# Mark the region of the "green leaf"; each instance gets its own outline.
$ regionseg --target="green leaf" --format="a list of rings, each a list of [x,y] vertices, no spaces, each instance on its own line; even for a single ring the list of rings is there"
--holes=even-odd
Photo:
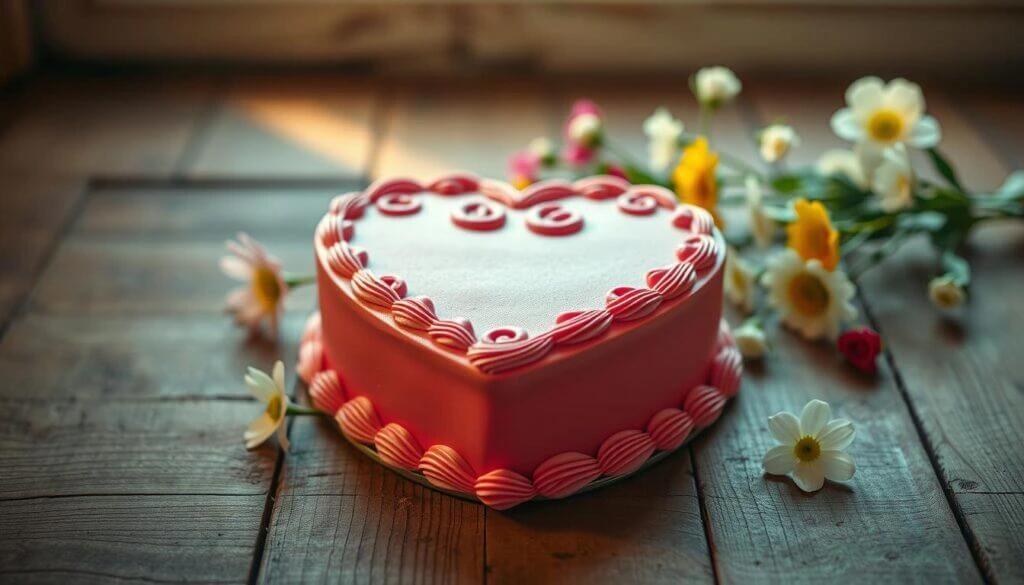
[[[947,182],[961,192],[966,193],[953,167],[945,157],[935,148],[928,148],[927,152],[934,167]]]
[[[799,175],[791,174],[777,176],[771,179],[770,185],[772,189],[781,194],[788,194],[796,192],[802,188],[804,184],[804,180]]]
[[[996,192],[997,196],[1002,199],[1007,200],[1024,199],[1024,170],[1017,170],[1008,175],[1003,184]]]

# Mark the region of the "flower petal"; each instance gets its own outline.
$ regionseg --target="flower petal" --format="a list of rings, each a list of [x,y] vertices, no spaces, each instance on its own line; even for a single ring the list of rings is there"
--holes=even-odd
[[[799,440],[801,428],[799,419],[791,413],[785,412],[780,412],[768,418],[768,426],[769,430],[775,439],[780,443],[784,445],[792,446]]]
[[[273,380],[263,372],[254,368],[250,367],[245,379],[248,389],[253,396],[264,403],[268,402],[276,392]]]
[[[930,148],[936,146],[940,141],[942,136],[940,126],[937,120],[930,116],[923,116],[912,129],[908,138],[908,143],[915,148]]]
[[[814,492],[820,490],[824,483],[825,478],[823,464],[819,461],[807,463],[802,462],[798,463],[792,475],[794,481],[799,488],[805,492]]]
[[[831,409],[827,402],[815,399],[806,404],[800,416],[800,431],[802,436],[809,436],[816,437],[831,419]]]
[[[769,474],[778,475],[784,475],[788,474],[794,470],[798,462],[791,445],[779,445],[769,450],[765,455],[762,462],[764,470]]]
[[[247,449],[252,449],[263,443],[272,436],[277,428],[279,421],[275,421],[269,414],[265,413],[251,423],[243,436]]]
[[[885,84],[880,78],[873,76],[868,76],[857,80],[848,88],[845,97],[847,103],[850,108],[856,111],[865,111],[869,112],[875,109],[882,104],[884,93]]]
[[[924,98],[919,85],[902,78],[898,78],[891,81],[885,91],[884,100],[886,105],[906,115],[911,123],[915,122],[923,112],[925,107]]]
[[[287,434],[287,425],[281,423],[277,430],[277,435],[279,444],[284,451],[288,451],[290,447],[290,443]]]
[[[283,395],[285,392],[284,369],[284,363],[279,359],[275,364],[273,370],[273,381],[277,391]]]
[[[830,450],[821,452],[820,461],[824,475],[828,479],[834,481],[848,481],[854,476],[856,469],[855,463],[849,454],[836,450]]]
[[[220,268],[223,273],[233,279],[241,281],[247,281],[251,279],[252,275],[252,266],[237,256],[225,256],[220,259]]]
[[[849,421],[845,419],[836,419],[829,422],[819,435],[818,440],[822,450],[839,450],[844,449],[850,445],[853,441],[855,436],[855,430],[853,424]]]
[[[857,121],[852,110],[847,107],[836,112],[832,117],[830,122],[833,132],[842,139],[850,141],[859,141],[863,136],[863,127]]]

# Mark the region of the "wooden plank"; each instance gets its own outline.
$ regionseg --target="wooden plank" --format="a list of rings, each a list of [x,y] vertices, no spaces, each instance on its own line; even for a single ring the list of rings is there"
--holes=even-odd
[[[962,107],[961,112],[967,114],[976,127],[982,130],[985,137],[1001,157],[1002,162],[1008,167],[1014,169],[1024,168],[1024,143],[1019,139],[1024,133],[1024,116],[1021,112],[1019,96],[1005,91],[987,91],[957,96],[957,104]]]
[[[411,482],[370,460],[343,439],[332,420],[296,419],[291,430],[292,449],[286,458],[260,576],[262,582],[318,581],[352,583],[374,582],[475,583],[483,579],[484,507],[454,498]]]
[[[29,175],[18,173],[0,173],[0,333],[4,330],[17,307],[22,303],[37,279],[63,228],[68,222],[83,188],[81,181],[69,178]]]
[[[694,448],[696,467],[707,511],[718,577],[727,582],[764,582],[789,579],[798,573],[803,581],[856,577],[873,582],[936,581],[972,582],[981,579],[894,380],[894,374],[883,364],[876,381],[860,377],[847,368],[830,344],[810,344],[773,324],[773,348],[762,367],[751,367],[738,401]],[[856,477],[846,485],[830,484],[814,495],[803,494],[791,481],[763,476],[760,460],[774,442],[767,430],[767,417],[781,410],[797,411],[812,397],[831,402],[835,414],[855,421],[858,436],[850,451],[859,465]],[[762,121],[769,121],[780,113],[774,104],[785,104],[787,117],[805,137],[804,152],[817,153],[831,145],[831,141],[815,141],[822,120],[827,120],[835,107],[810,87],[789,83],[770,94],[763,88],[751,88],[748,95]]]
[[[973,266],[969,305],[959,315],[945,316],[929,304],[927,283],[939,271],[935,254],[924,241],[908,244],[899,254],[865,275],[861,284],[873,316],[901,373],[903,387],[931,449],[945,487],[967,531],[968,538],[986,576],[995,582],[1018,582],[1024,579],[1024,496],[1024,459],[1018,446],[1024,441],[1024,395],[1020,392],[1024,371],[1019,358],[1024,348],[1019,332],[1024,325],[1024,313],[1019,292],[1024,283],[1024,227],[1018,222],[978,228],[963,251]],[[960,115],[958,108],[943,105],[941,121],[945,131],[944,148],[956,160],[967,185],[983,189],[998,184],[1009,169],[1001,165],[999,154],[981,140],[979,131]],[[943,104],[959,104],[961,99],[956,95],[941,98]],[[1024,138],[1016,137],[1017,150],[1024,148]]]
[[[185,163],[185,174],[191,177],[227,177],[291,179],[305,179],[344,176],[357,177],[367,167],[373,142],[375,110],[380,103],[376,82],[362,78],[319,75],[277,75],[234,78],[225,94],[219,98],[216,108],[202,134],[202,142]]]
[[[125,495],[104,497],[95,496],[34,499],[0,502],[0,580],[27,584],[42,583],[179,582],[243,582],[246,578],[258,527],[240,519],[260,517],[264,496],[213,496],[207,495],[156,497]]]
[[[94,77],[50,76],[34,81],[21,98],[19,114],[0,138],[0,169],[39,172],[72,173],[93,175],[168,176],[183,153],[211,97],[211,84],[201,77],[171,76],[152,77],[111,75]]]
[[[428,82],[398,86],[394,91],[392,108],[384,127],[380,150],[373,172],[376,177],[399,175],[428,179],[439,174],[457,170],[467,170],[486,177],[506,177],[506,160],[514,150],[524,148],[532,138],[551,134],[555,129],[550,116],[542,83],[536,80],[496,79],[486,83]]]

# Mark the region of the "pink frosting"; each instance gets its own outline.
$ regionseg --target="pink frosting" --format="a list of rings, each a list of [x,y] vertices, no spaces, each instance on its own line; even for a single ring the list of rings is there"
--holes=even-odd
[[[567,209],[556,203],[546,203],[532,206],[526,216],[526,226],[535,233],[548,236],[564,236],[573,234],[578,232],[583,228],[584,220],[582,216],[578,211]]]
[[[400,291],[402,287],[396,286],[397,278],[387,281],[375,275],[369,270],[363,269],[356,272],[352,277],[351,281],[353,292],[357,298],[367,303],[386,308],[390,308],[394,302],[398,301],[401,297]]]
[[[668,268],[660,268],[649,271],[646,276],[647,284],[667,299],[675,298],[688,292],[692,289],[696,281],[696,271],[690,262],[679,262]]]
[[[375,436],[381,428],[381,424],[370,400],[363,396],[359,396],[345,403],[337,412],[335,418],[342,430],[352,439],[364,444],[373,444]]]
[[[658,204],[657,200],[634,190],[630,190],[619,196],[617,200],[617,205],[620,210],[625,213],[642,216],[654,214],[658,208]]]
[[[698,271],[703,271],[711,268],[716,264],[718,253],[718,247],[714,238],[706,235],[694,235],[687,238],[681,246],[676,251],[677,258],[681,261],[690,261]]]
[[[606,307],[616,320],[623,321],[638,319],[646,316],[656,310],[663,300],[662,295],[655,291],[648,289],[640,289],[628,287],[617,287],[608,293],[606,297]]]
[[[504,181],[489,179],[481,179],[479,185],[479,191],[481,195],[498,202],[507,207],[514,209],[519,197],[519,192],[514,186]]]
[[[481,199],[468,201],[452,212],[451,219],[454,224],[461,228],[474,231],[490,231],[503,227],[506,221],[506,214],[503,208],[493,202]]]
[[[422,448],[409,431],[396,423],[389,423],[379,430],[374,439],[374,444],[382,460],[387,464],[404,469],[414,470],[418,468],[420,460],[424,453]]]
[[[727,397],[715,388],[710,386],[697,386],[690,391],[684,400],[684,409],[691,417],[696,427],[701,428],[707,427],[719,417],[726,401]]]
[[[530,481],[521,475],[513,471],[505,469],[498,469],[487,473],[477,478],[474,488],[476,496],[485,504],[497,510],[504,510],[515,506],[533,498],[537,493]]]
[[[666,408],[655,414],[648,423],[647,431],[658,450],[671,451],[676,449],[683,444],[694,428],[693,420],[687,413],[677,408]]]
[[[617,197],[631,188],[631,184],[624,179],[607,175],[582,178],[576,181],[573,185],[574,189],[580,193],[583,197],[595,200],[603,200]]]
[[[656,448],[655,444],[647,433],[637,430],[626,430],[616,433],[604,441],[599,449],[597,459],[604,474],[611,476],[626,475],[638,469],[652,455]]]
[[[567,452],[553,456],[537,467],[533,474],[534,485],[538,493],[549,498],[563,498],[569,496],[599,477],[602,472],[601,467],[595,458],[585,454],[576,452]]]
[[[351,220],[343,219],[341,216],[329,215],[321,225],[319,231],[319,236],[323,245],[329,247],[340,241],[348,241],[353,237],[354,231],[354,224]]]
[[[357,246],[352,246],[345,242],[338,242],[328,248],[326,255],[327,265],[331,271],[340,276],[347,278],[351,278],[358,271],[363,269],[367,265],[368,259],[368,255],[365,250]]]
[[[436,193],[447,196],[452,196],[475,192],[478,190],[480,179],[475,175],[468,173],[455,173],[443,176],[427,184],[427,190]]]
[[[572,184],[562,179],[553,179],[551,180],[532,184],[522,191],[521,195],[517,199],[513,207],[523,209],[539,204],[570,197],[576,194]]]
[[[427,331],[437,318],[433,302],[429,297],[422,296],[402,299],[394,303],[391,308],[395,322],[404,327],[417,330]]]
[[[705,209],[695,206],[687,204],[683,204],[678,209],[673,217],[673,225],[678,228],[703,235],[710,235],[714,227],[714,220],[710,213]]]
[[[363,216],[365,209],[370,202],[362,193],[356,192],[351,192],[334,198],[329,206],[329,212],[334,215],[350,220],[357,219]]]
[[[467,357],[470,363],[485,373],[493,374],[508,370],[535,361],[549,352],[553,344],[552,338],[546,336],[509,342],[493,343],[479,342],[469,347]]]
[[[557,344],[571,344],[584,342],[600,335],[606,331],[613,321],[613,315],[607,310],[599,309],[584,311],[574,311],[563,313],[556,318],[556,326],[548,333]]]
[[[447,347],[460,350],[465,350],[475,343],[476,339],[471,323],[467,320],[462,318],[457,318],[449,320],[438,320],[429,325],[428,334],[434,342]]]
[[[378,179],[368,187],[364,194],[371,203],[375,203],[381,198],[390,195],[409,195],[421,192],[424,190],[422,185],[413,179],[405,178]]]
[[[309,315],[304,325],[300,343],[304,343],[310,340],[314,340],[322,341],[322,321],[320,311],[315,311]]]
[[[743,357],[737,348],[725,348],[716,355],[712,365],[710,376],[710,384],[719,390],[726,398],[732,398],[738,393],[743,369]]]
[[[726,321],[722,318],[716,340],[715,353],[721,352],[723,348],[736,347],[735,341],[731,333],[731,330]]]
[[[311,339],[300,344],[299,357],[296,369],[299,376],[305,383],[309,384],[315,375],[324,370],[326,366],[324,362],[324,350],[322,342],[316,339]]]
[[[308,392],[315,408],[332,415],[337,414],[345,402],[344,391],[340,378],[334,370],[326,370],[315,375],[309,385]]]
[[[383,195],[376,200],[376,207],[382,214],[393,216],[403,216],[415,214],[421,210],[422,206],[422,200],[418,197],[412,195],[400,193]]]
[[[419,469],[431,483],[441,488],[462,493],[473,493],[476,479],[476,473],[463,457],[450,447],[445,445],[433,445],[424,453],[419,462]]]

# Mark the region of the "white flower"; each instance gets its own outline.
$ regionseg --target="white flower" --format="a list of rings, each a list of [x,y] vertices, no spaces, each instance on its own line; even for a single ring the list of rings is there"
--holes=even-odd
[[[776,222],[766,212],[763,201],[763,187],[755,176],[747,175],[745,182],[746,201],[750,215],[750,225],[751,233],[758,247],[765,248],[771,245],[775,238],[778,226]]]
[[[754,307],[755,281],[755,273],[748,263],[741,258],[736,250],[730,247],[727,253],[724,280],[724,290],[728,299],[746,312],[750,312]]]
[[[840,138],[881,148],[903,142],[915,148],[929,148],[938,144],[941,138],[939,123],[932,117],[924,115],[925,101],[919,86],[904,79],[896,79],[886,84],[878,77],[865,77],[853,83],[846,92],[847,107],[836,112],[831,120],[832,129]]]
[[[698,101],[703,105],[715,109],[736,97],[742,89],[742,84],[733,71],[725,67],[716,66],[701,69],[695,74],[693,89]]]
[[[737,347],[743,356],[750,359],[754,359],[761,358],[768,350],[765,334],[762,328],[749,320],[733,331],[733,337]]]
[[[284,423],[290,401],[285,391],[284,366],[281,361],[277,361],[273,370],[273,378],[261,371],[250,367],[246,376],[245,381],[251,394],[266,405],[264,413],[250,424],[244,435],[245,444],[247,449],[252,449],[260,445],[277,433],[279,443],[284,450],[288,450],[289,444]]]
[[[844,176],[860,188],[865,189],[869,186],[861,165],[860,159],[854,151],[842,149],[835,149],[824,152],[816,162],[816,171],[823,176]]]
[[[807,339],[831,338],[838,338],[841,324],[856,317],[856,310],[850,302],[855,292],[854,286],[839,268],[829,272],[817,258],[804,262],[793,249],[787,249],[769,259],[767,272],[764,276],[763,283],[768,289],[768,303],[779,311],[783,323],[802,334]]]
[[[951,275],[948,274],[932,279],[929,285],[929,296],[932,303],[937,307],[948,310],[960,307],[966,300],[966,293],[960,284]]]
[[[784,158],[793,147],[799,146],[800,142],[800,138],[791,126],[780,124],[773,124],[763,129],[759,136],[761,157],[768,163],[775,163]]]
[[[797,486],[806,493],[820,490],[826,478],[832,481],[848,481],[855,475],[856,467],[852,457],[843,451],[854,441],[855,432],[853,424],[845,419],[831,419],[831,410],[828,404],[820,400],[811,400],[803,409],[799,419],[793,413],[781,412],[768,418],[769,431],[780,444],[769,450],[764,456],[763,467],[767,473],[775,475],[791,475]]]
[[[651,169],[658,172],[664,172],[676,157],[679,144],[679,139],[684,130],[683,123],[672,116],[666,108],[660,107],[649,117],[644,121],[643,130],[648,139],[649,159]]]
[[[230,255],[222,257],[220,263],[221,269],[227,276],[247,284],[229,293],[226,298],[226,306],[240,324],[256,329],[264,319],[268,320],[272,335],[276,335],[278,323],[284,300],[289,290],[282,274],[280,262],[273,256],[268,255],[264,247],[244,233],[239,233],[237,242],[229,240],[226,245]]]
[[[603,126],[601,118],[596,114],[588,112],[577,115],[573,118],[569,124],[568,129],[568,136],[571,141],[585,147],[592,147],[598,145],[602,136]]]
[[[527,147],[527,151],[533,154],[545,164],[549,164],[553,162],[557,154],[555,147],[552,141],[545,137],[537,137],[530,141]]]
[[[890,213],[909,208],[913,205],[913,175],[910,159],[903,145],[898,145],[883,152],[884,160],[874,173],[873,190],[881,199],[880,204],[883,210]]]

